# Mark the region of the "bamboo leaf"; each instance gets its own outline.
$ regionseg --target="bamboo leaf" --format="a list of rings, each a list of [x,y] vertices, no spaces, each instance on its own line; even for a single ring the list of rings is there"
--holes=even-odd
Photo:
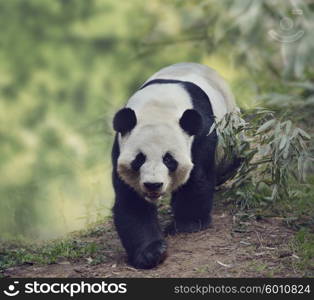
[[[207,135],[209,135],[213,132],[217,125],[215,122],[214,122],[210,128],[210,129]]]
[[[258,129],[256,132],[258,134],[266,131],[271,129],[272,128],[273,128],[276,123],[276,120],[274,119],[272,119],[270,120],[265,123],[260,127]]]
[[[280,141],[279,148],[279,150],[282,150],[285,146],[288,140],[286,135],[283,135]]]
[[[272,202],[273,201],[277,198],[278,190],[278,186],[276,183],[273,187],[271,198]]]
[[[289,135],[290,131],[291,131],[292,123],[289,119],[286,123],[286,130],[285,128],[286,135]]]
[[[308,140],[308,142],[311,138],[310,135],[300,128],[297,128],[300,130],[298,132],[300,136],[302,136],[304,140]]]

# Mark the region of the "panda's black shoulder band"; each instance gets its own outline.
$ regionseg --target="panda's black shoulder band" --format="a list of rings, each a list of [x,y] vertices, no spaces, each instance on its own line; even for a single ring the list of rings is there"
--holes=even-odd
[[[141,90],[148,86],[155,84],[179,84],[183,86],[183,87],[191,96],[193,99],[196,95],[197,98],[202,98],[208,102],[209,104],[210,102],[208,96],[199,86],[191,82],[171,79],[156,79],[149,81],[140,87],[139,90]]]
[[[150,85],[157,84],[181,84],[185,82],[185,81],[176,80],[168,79],[156,79],[149,81],[143,85],[141,86],[139,90],[144,89],[146,87]]]

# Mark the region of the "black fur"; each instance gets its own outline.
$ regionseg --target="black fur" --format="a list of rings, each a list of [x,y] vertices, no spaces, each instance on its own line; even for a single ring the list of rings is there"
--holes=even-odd
[[[143,199],[130,187],[123,182],[119,177],[117,173],[117,161],[120,152],[117,138],[116,136],[112,151],[113,171],[112,177],[114,189],[116,193],[115,203],[113,208],[114,222],[122,243],[128,255],[128,262],[136,268],[147,269],[152,268],[161,263],[166,256],[166,252],[167,246],[163,238],[163,235],[157,219],[157,209],[155,205],[150,203]]]
[[[197,125],[197,130],[188,124],[186,120],[182,121],[185,128],[189,128],[190,133],[197,134],[194,138],[192,146],[192,159],[194,167],[187,182],[173,193],[171,203],[174,214],[174,220],[166,229],[166,234],[174,234],[180,232],[194,232],[207,228],[211,222],[210,215],[216,175],[215,172],[215,150],[217,142],[217,137],[214,130],[208,137],[209,130],[214,121],[212,108],[205,92],[193,83],[174,80],[166,80],[158,79],[145,84],[142,88],[154,83],[179,84],[190,94],[193,104],[193,108],[201,118],[201,126]],[[113,184],[116,195],[115,203],[113,209],[115,224],[123,245],[128,255],[129,263],[135,267],[145,269],[154,267],[163,261],[166,256],[166,244],[157,219],[157,211],[156,206],[148,202],[120,179],[117,173],[117,160],[119,156],[119,148],[117,136],[113,146],[112,156],[113,168]],[[189,114],[188,119],[192,120],[195,116]]]
[[[190,135],[196,135],[200,133],[202,129],[203,125],[202,118],[199,113],[195,110],[193,109],[189,109],[185,111],[179,121],[179,123],[183,130],[187,132]]]
[[[178,163],[173,157],[170,153],[166,153],[163,158],[163,162],[169,170],[170,172],[174,172],[177,168],[178,167]]]
[[[139,152],[133,161],[132,160],[131,166],[134,171],[139,171],[139,170],[144,163],[146,159],[146,157],[141,151],[140,154]]]
[[[119,132],[123,135],[127,134],[126,133],[131,131],[136,125],[137,121],[135,113],[132,109],[128,108],[123,108],[117,112],[113,120],[113,127],[115,131]]]
[[[211,221],[210,214],[212,206],[213,194],[216,181],[215,158],[215,151],[217,143],[217,136],[214,130],[208,137],[208,133],[214,121],[212,108],[207,94],[195,84],[188,82],[179,83],[187,90],[192,100],[194,110],[198,112],[202,119],[202,130],[194,138],[192,146],[192,159],[194,167],[186,184],[173,193],[171,202],[174,215],[174,220],[165,230],[166,234],[173,234],[181,232],[193,232],[205,229],[209,226]]]
[[[139,88],[140,90],[143,89],[148,86],[154,84],[180,84],[184,81],[177,80],[167,79],[156,79],[152,80],[146,83]]]

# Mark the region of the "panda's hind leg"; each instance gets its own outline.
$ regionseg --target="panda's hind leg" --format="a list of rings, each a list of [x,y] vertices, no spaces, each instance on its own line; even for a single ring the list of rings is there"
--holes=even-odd
[[[173,193],[171,203],[174,216],[174,220],[165,228],[165,234],[173,235],[177,233],[189,233],[203,230],[209,227],[211,223],[211,214],[212,202],[215,184],[215,180],[211,181],[201,170],[196,170],[194,169],[191,174],[190,178],[186,184]]]

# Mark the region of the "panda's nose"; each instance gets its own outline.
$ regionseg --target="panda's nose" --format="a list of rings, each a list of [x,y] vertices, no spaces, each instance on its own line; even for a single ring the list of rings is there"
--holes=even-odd
[[[160,189],[163,185],[163,183],[159,182],[144,182],[145,189],[146,188],[148,189],[146,190],[152,191],[156,191]]]

